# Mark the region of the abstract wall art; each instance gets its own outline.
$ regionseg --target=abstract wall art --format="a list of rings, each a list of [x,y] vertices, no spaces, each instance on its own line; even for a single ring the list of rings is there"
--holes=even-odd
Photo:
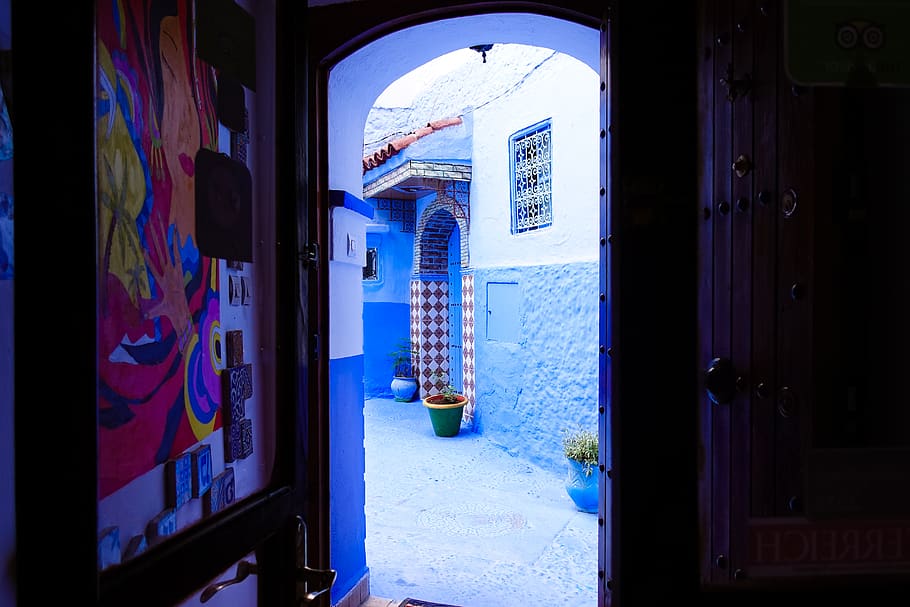
[[[209,350],[220,343],[211,336],[220,329],[219,265],[200,248],[195,209],[196,159],[201,149],[217,154],[216,75],[213,67],[198,57],[193,32],[193,2],[189,0],[147,0],[98,4],[96,13],[97,57],[96,135],[97,141],[99,310],[98,409],[99,479],[101,499],[192,447],[221,426],[219,412],[221,395],[219,357]]]

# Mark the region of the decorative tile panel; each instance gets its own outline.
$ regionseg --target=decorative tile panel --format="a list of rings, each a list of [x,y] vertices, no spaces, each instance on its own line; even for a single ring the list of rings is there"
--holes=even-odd
[[[406,233],[414,233],[416,228],[416,201],[404,199],[392,199],[380,198],[375,200],[375,207],[379,217],[386,219],[389,223],[394,222],[400,224],[399,232]]]
[[[438,372],[448,374],[448,282],[444,280],[416,280],[412,283],[411,304],[412,335],[417,344],[419,366],[416,374],[420,387],[420,396],[424,397],[433,392],[436,381],[434,374]]]
[[[222,374],[224,386],[223,408],[224,442],[224,453],[225,461],[231,462],[244,457],[243,436],[242,422],[245,417],[245,401],[253,396],[251,363],[247,364],[227,369]]]
[[[475,313],[474,274],[462,274],[462,323],[463,391],[469,402],[465,407],[463,419],[468,422],[472,421],[474,417],[475,405]]]

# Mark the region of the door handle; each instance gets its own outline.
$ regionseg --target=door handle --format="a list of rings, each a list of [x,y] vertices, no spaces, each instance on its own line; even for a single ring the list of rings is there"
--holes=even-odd
[[[304,590],[304,594],[298,598],[298,603],[302,605],[311,604],[321,595],[330,590],[333,585],[337,575],[336,571],[331,569],[326,570],[314,569],[309,567],[305,567],[297,570],[297,576],[298,584],[303,586]],[[315,588],[312,590],[307,590],[310,588]]]
[[[297,554],[297,600],[299,605],[307,605],[313,603],[318,597],[331,590],[338,573],[332,569],[317,569],[309,567],[307,555],[307,531],[306,524],[302,517],[297,515],[297,538],[296,542]]]
[[[208,601],[217,593],[227,587],[241,582],[246,579],[249,575],[256,575],[258,571],[257,565],[244,560],[238,562],[235,577],[212,584],[204,589],[200,597],[200,602],[204,603]]]
[[[727,404],[734,400],[737,389],[737,376],[736,371],[732,363],[729,359],[721,358],[713,358],[705,372],[705,389],[711,401],[716,404]]]
[[[337,577],[337,572],[332,569],[318,569],[309,567],[307,563],[306,540],[306,526],[301,516],[297,516],[296,557],[296,569],[297,601],[299,605],[308,605],[313,603],[322,595],[331,589]],[[249,576],[258,574],[258,568],[256,564],[243,560],[238,562],[235,577],[214,583],[205,588],[200,596],[200,602],[204,603],[208,601],[216,594],[227,587],[241,582]]]

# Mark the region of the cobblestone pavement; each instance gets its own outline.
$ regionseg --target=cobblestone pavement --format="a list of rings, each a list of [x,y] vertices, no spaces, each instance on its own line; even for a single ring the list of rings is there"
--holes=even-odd
[[[366,463],[366,556],[370,574],[371,600],[397,602],[409,597],[469,607],[597,607],[597,514],[579,512],[565,491],[563,478],[512,455],[478,434],[463,430],[453,438],[435,437],[427,413],[419,400],[405,404],[389,399],[367,399],[364,410]]]

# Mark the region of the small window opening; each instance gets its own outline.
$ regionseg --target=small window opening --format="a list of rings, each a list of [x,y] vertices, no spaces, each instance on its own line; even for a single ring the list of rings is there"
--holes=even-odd
[[[363,281],[377,281],[379,278],[379,274],[378,247],[368,247],[366,250],[366,264],[363,268]]]

